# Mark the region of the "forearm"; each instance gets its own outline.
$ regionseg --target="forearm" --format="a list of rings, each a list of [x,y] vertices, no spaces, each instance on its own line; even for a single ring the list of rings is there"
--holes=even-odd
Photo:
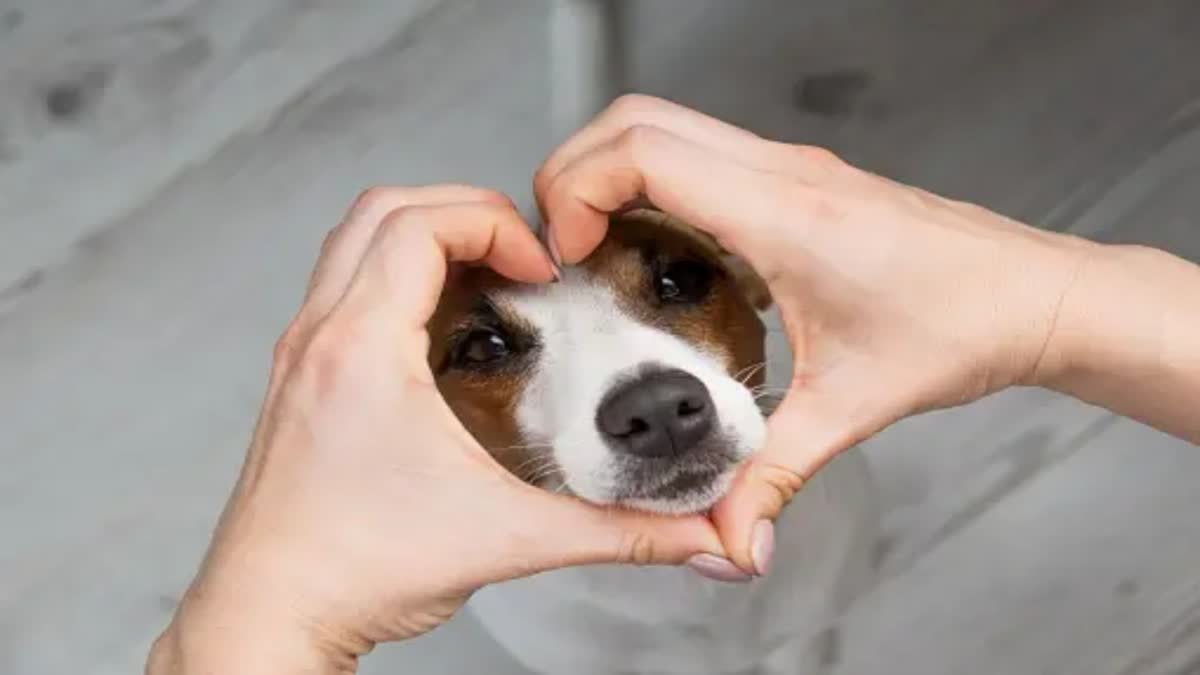
[[[1047,351],[1054,362],[1042,384],[1142,422],[1195,443],[1200,443],[1200,267],[1159,250],[1141,247],[1092,245],[1072,286],[1064,296]]]

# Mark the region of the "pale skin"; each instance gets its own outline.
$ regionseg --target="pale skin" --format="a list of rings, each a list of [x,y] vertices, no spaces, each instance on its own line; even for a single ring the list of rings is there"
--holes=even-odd
[[[640,197],[710,232],[768,280],[797,357],[791,390],[769,423],[768,443],[748,464],[711,517],[668,518],[601,509],[525,486],[502,471],[456,421],[432,384],[424,325],[458,264],[481,263],[526,282],[549,282],[556,268],[505,196],[465,186],[381,189],[366,193],[326,241],[303,306],[279,343],[264,406],[245,464],[200,571],[149,657],[147,673],[350,673],[373,644],[416,637],[446,621],[476,589],[490,583],[564,566],[594,563],[684,564],[709,572],[768,572],[773,539],[771,522],[810,476],[833,456],[909,414],[964,403],[1016,384],[1048,387],[1130,416],[1195,443],[1200,439],[1200,352],[1200,268],[1158,250],[1111,246],[1039,231],[972,205],[950,200],[861,171],[816,148],[776,143],[662,100],[626,96],[552,154],[534,180],[553,253],[564,265],[583,259],[603,238],[607,214]]]

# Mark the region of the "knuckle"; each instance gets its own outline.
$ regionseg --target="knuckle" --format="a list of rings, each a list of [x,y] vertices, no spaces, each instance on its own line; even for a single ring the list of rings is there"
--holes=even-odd
[[[295,321],[287,327],[274,344],[272,353],[275,363],[281,365],[286,365],[294,362],[299,351],[300,347],[300,330],[298,325]]]
[[[644,532],[632,531],[622,533],[618,546],[618,562],[642,566],[652,564],[655,559],[655,547],[652,538]]]
[[[384,234],[393,234],[399,231],[413,227],[418,220],[422,207],[406,205],[394,209],[388,212],[381,221],[380,226]]]
[[[810,145],[801,146],[808,159],[815,162],[832,165],[840,164],[841,160],[837,154],[825,147]]]
[[[652,126],[640,124],[635,124],[622,131],[617,143],[635,158],[657,143],[662,138],[662,131]]]
[[[533,191],[536,199],[541,200],[546,198],[556,182],[569,165],[564,163],[556,153],[538,168],[533,177]]]
[[[337,248],[339,242],[343,237],[346,230],[346,222],[345,220],[327,231],[322,240],[319,251],[319,256],[327,256],[331,252]]]
[[[341,375],[346,371],[351,357],[355,352],[358,330],[353,322],[342,319],[327,319],[314,330],[312,335],[305,347],[298,363],[298,371],[315,380],[323,389],[340,380]]]
[[[496,189],[480,187],[462,183],[443,183],[432,187],[442,199],[430,199],[425,203],[446,202],[479,202],[504,207],[511,206],[515,209],[515,204],[508,195]]]
[[[791,501],[804,485],[807,479],[800,472],[793,468],[776,462],[764,462],[759,465],[758,474],[762,481],[774,491],[778,498],[777,506],[781,509]]]
[[[481,202],[483,203],[473,204],[463,209],[462,213],[465,219],[478,219],[491,221],[498,224],[505,222],[508,217],[515,212],[515,208],[511,208],[501,204],[490,202]]]
[[[372,186],[361,192],[354,202],[352,210],[356,212],[371,211],[385,207],[400,200],[404,190],[401,188],[385,186]]]
[[[667,103],[662,99],[644,94],[634,93],[628,93],[620,96],[613,101],[607,109],[605,116],[618,120],[636,119],[658,109],[663,108]]]
[[[837,168],[843,165],[843,161],[832,151],[824,147],[809,145],[795,145],[794,148],[794,153],[797,160],[818,168],[829,170]]]
[[[499,191],[485,188],[477,188],[478,200],[491,206],[507,209],[516,209],[516,205],[509,196]]]
[[[542,195],[547,191],[555,175],[550,168],[550,163],[548,162],[538,168],[533,177],[533,185],[535,194]]]

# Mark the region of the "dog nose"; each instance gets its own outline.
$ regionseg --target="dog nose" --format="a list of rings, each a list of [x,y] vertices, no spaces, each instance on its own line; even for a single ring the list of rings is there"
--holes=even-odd
[[[663,457],[682,454],[692,449],[712,430],[716,417],[711,397],[705,385],[696,377],[682,370],[673,369],[653,372],[615,387],[605,398],[598,409],[596,423],[602,435],[613,449],[642,457]]]

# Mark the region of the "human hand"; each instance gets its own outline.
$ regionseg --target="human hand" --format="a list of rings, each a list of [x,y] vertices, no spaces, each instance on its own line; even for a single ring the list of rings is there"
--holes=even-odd
[[[206,559],[168,628],[153,649],[147,672],[350,672],[374,643],[416,636],[448,620],[473,591],[486,584],[563,566],[593,563],[679,564],[697,552],[723,554],[716,532],[704,517],[677,519],[601,509],[523,484],[497,465],[458,422],[437,391],[427,362],[428,340],[425,325],[437,303],[451,261],[483,262],[515,280],[549,282],[554,268],[507,197],[460,185],[369,190],[326,240],[302,308],[278,344],[265,402],[239,481],[217,527]]]
[[[1027,227],[976,206],[950,200],[858,170],[819,148],[776,143],[672,103],[640,95],[621,99],[553,153],[535,177],[535,193],[547,224],[550,250],[568,264],[584,258],[604,237],[608,215],[640,197],[712,234],[729,251],[744,258],[765,279],[779,308],[796,359],[789,392],[769,422],[767,446],[752,458],[712,516],[734,561],[745,569],[765,573],[773,544],[771,521],[809,477],[834,455],[906,416],[925,410],[962,404],[1013,384],[1033,384],[1053,375],[1063,361],[1052,338],[1059,305],[1093,244]]]

